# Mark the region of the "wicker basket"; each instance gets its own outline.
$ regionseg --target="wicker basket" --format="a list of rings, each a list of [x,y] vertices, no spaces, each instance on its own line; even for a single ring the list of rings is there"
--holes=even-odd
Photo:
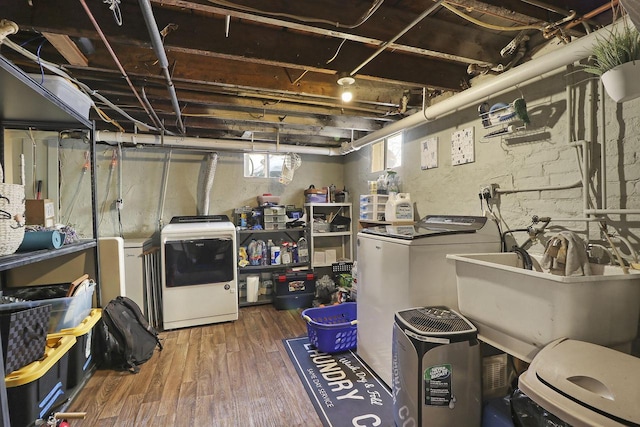
[[[4,183],[4,174],[0,164],[0,256],[12,254],[16,251],[22,242],[24,237],[25,227],[25,198],[24,185],[12,184],[8,184]]]

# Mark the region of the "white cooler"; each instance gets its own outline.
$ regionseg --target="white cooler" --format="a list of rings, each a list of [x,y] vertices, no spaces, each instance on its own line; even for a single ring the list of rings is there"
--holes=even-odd
[[[528,370],[519,377],[519,388],[532,400],[546,410],[574,427],[591,426],[595,427],[634,426],[640,425],[640,359],[618,351],[590,343],[562,338],[547,345],[535,356]]]

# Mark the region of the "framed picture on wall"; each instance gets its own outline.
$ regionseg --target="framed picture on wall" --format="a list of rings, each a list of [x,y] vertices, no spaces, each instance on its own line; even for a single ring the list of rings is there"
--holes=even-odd
[[[420,142],[421,152],[421,169],[425,170],[439,167],[438,166],[438,137],[430,137],[425,139]]]

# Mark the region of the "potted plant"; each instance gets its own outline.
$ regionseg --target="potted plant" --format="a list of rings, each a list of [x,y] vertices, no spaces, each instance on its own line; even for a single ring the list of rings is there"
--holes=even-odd
[[[612,30],[607,37],[598,39],[592,51],[593,63],[585,68],[585,71],[599,76],[609,96],[615,101],[619,103],[633,99],[640,96],[640,52],[640,33],[632,26],[624,24],[621,29]]]

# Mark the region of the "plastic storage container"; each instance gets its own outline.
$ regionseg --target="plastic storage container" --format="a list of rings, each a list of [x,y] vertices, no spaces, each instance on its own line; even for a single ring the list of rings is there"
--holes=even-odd
[[[4,359],[4,366],[5,372],[11,372],[21,368],[26,365],[41,358],[45,350],[47,334],[46,330],[49,324],[50,312],[51,307],[47,305],[26,309],[19,309],[16,311],[4,311],[0,312],[0,330],[2,341],[2,348]]]
[[[307,321],[307,329],[309,341],[319,350],[326,353],[334,353],[343,352],[357,347],[357,303],[353,302],[348,302],[337,305],[307,309],[302,312],[302,317]]]
[[[69,398],[67,390],[67,383],[69,351],[76,342],[76,338],[70,334],[55,338],[47,338],[47,345],[44,357],[12,373],[5,377],[11,426],[28,426],[38,419],[46,419],[55,406],[59,403]]]
[[[328,192],[326,188],[316,189],[312,186],[310,188],[304,191],[305,199],[305,203],[328,203]]]
[[[273,304],[276,309],[290,309],[310,307],[315,296],[315,277],[314,273],[303,271],[284,274],[274,274],[272,277],[274,285],[274,297]]]
[[[82,293],[72,297],[66,297],[18,302],[0,305],[0,312],[7,310],[24,309],[42,306],[43,305],[51,305],[51,313],[47,333],[55,333],[63,329],[73,328],[80,324],[84,318],[88,316],[91,310],[93,299],[93,295],[95,288],[95,282],[91,282]]]
[[[71,335],[76,338],[76,342],[71,349],[69,353],[69,360],[67,384],[68,389],[72,389],[82,382],[85,376],[97,362],[94,356],[94,344],[93,335],[95,327],[101,318],[102,314],[102,310],[98,308],[94,308],[90,312],[89,316],[82,320],[79,325],[74,328],[64,329],[57,333],[48,335],[48,338],[60,338],[67,335]]]
[[[92,103],[91,98],[85,94],[73,84],[61,77],[57,76],[34,74],[29,74],[29,76],[63,101],[85,119],[89,119],[89,113]]]

